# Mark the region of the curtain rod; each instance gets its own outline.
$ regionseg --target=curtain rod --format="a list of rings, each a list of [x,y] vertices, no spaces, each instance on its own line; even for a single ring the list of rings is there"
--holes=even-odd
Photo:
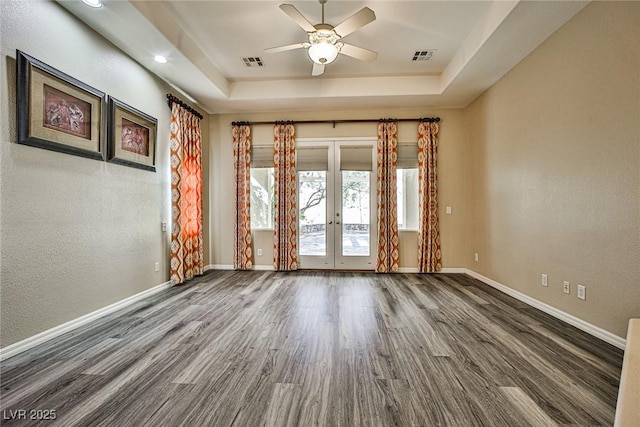
[[[184,108],[188,111],[195,115],[197,117],[202,120],[203,118],[202,114],[201,114],[197,111],[181,100],[173,95],[167,92],[166,97],[168,101],[169,108],[171,108],[173,103],[176,103]]]
[[[232,126],[241,125],[262,125],[297,124],[332,124],[335,129],[336,124],[349,123],[368,123],[389,122],[439,122],[441,118],[437,117],[433,118],[420,118],[398,119],[352,119],[330,120],[312,120],[290,121],[258,121],[254,122],[244,121],[232,122]]]

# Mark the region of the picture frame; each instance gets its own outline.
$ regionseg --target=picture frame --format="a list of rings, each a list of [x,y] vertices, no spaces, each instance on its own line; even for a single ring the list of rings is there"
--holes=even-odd
[[[17,49],[16,53],[17,71],[16,93],[17,111],[17,143],[78,156],[104,161],[104,142],[106,138],[106,94],[68,75]]]
[[[113,163],[156,172],[156,157],[157,119],[111,96],[108,98],[109,120],[107,154],[108,161]]]

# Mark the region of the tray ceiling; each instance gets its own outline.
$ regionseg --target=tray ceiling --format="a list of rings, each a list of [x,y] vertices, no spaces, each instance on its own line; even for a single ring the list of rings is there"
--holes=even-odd
[[[306,33],[278,8],[282,1],[127,1],[105,0],[102,8],[88,8],[78,0],[58,2],[64,7],[186,97],[210,113],[248,112],[278,110],[313,110],[329,108],[389,108],[400,107],[455,108],[465,107],[586,5],[587,1],[327,1],[325,8],[325,21],[335,26],[365,6],[375,11],[376,20],[346,37],[345,42],[377,51],[378,59],[372,62],[364,62],[342,55],[333,63],[326,66],[324,76],[311,77],[312,63],[303,49],[277,53],[264,53],[265,48],[306,41]],[[289,1],[313,24],[321,22],[321,5],[316,1]],[[430,61],[412,61],[414,54],[423,50],[436,50]],[[243,58],[261,58],[263,67],[247,67]],[[153,59],[158,53],[168,58],[167,64],[158,64]]]

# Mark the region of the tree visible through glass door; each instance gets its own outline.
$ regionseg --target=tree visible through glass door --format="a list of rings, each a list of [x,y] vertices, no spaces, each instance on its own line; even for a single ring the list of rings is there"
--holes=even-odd
[[[298,173],[299,181],[299,233],[300,237],[299,242],[299,255],[324,256],[327,254],[327,223],[326,219],[327,213],[326,203],[327,191],[327,171],[303,171]]]

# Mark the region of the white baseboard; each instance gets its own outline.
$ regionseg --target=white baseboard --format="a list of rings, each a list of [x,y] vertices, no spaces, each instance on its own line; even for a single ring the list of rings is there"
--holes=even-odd
[[[259,271],[274,271],[274,269],[273,265],[254,265],[254,270]]]
[[[460,273],[464,274],[467,273],[467,269],[465,268],[442,268],[441,270],[436,273]]]
[[[419,273],[419,269],[416,267],[399,267],[398,272],[399,273]]]
[[[234,270],[233,265],[221,264],[210,264],[204,267],[204,271],[217,270]],[[465,273],[468,271],[464,268],[443,268],[436,273]],[[273,265],[254,265],[253,270],[258,271],[274,271]],[[400,273],[418,273],[419,271],[417,267],[400,267],[398,271]]]
[[[433,273],[466,273],[467,270],[464,268],[443,268],[439,271]],[[398,271],[400,273],[419,273],[419,271],[418,267],[400,267]],[[434,274],[432,273],[424,273],[427,274]]]
[[[204,267],[204,271],[217,270],[234,270],[234,269],[233,265],[221,264],[211,264]],[[271,265],[254,265],[253,270],[260,271],[273,271],[273,266]],[[246,271],[250,271],[252,270],[248,270]]]
[[[495,281],[471,270],[466,269],[466,274],[481,281],[486,284],[516,299],[542,311],[579,329],[616,347],[624,350],[626,346],[626,341],[625,339],[576,317],[511,288]]]
[[[168,288],[172,286],[171,282],[166,282],[126,298],[113,304],[82,316],[28,338],[0,349],[0,360],[4,360],[8,358],[16,355],[54,338],[71,331],[87,323],[126,307],[138,301]]]
[[[234,270],[233,265],[221,264],[210,264],[206,266],[205,265],[204,270],[205,272],[211,270]]]

